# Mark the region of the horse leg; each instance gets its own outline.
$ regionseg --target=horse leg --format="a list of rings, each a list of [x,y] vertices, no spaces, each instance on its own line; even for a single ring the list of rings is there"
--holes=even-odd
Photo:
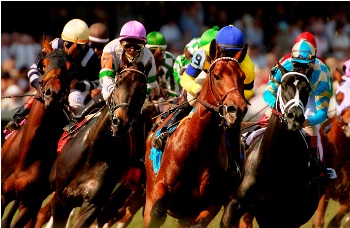
[[[139,210],[139,209],[143,207],[145,203],[145,194],[143,190],[141,191],[133,191],[131,195],[128,199],[126,203],[125,215],[120,219],[117,222],[117,228],[126,228],[131,222],[134,216]]]
[[[320,199],[317,209],[315,213],[315,217],[313,223],[313,228],[322,228],[324,227],[325,219],[325,214],[329,201],[329,197],[327,194],[323,194]]]
[[[21,228],[26,226],[27,225],[28,225],[33,228],[36,222],[36,217],[41,207],[41,202],[39,201],[34,201],[36,202],[31,202],[24,204],[22,204],[18,214],[15,220],[11,226],[13,228]]]
[[[344,220],[344,221],[341,226],[340,228],[350,228],[350,213],[348,213],[348,214]]]
[[[91,203],[86,201],[87,202],[84,202],[80,208],[77,218],[73,226],[73,228],[81,228],[85,227],[88,228],[93,223],[97,216],[100,211],[97,205]]]
[[[6,215],[2,220],[1,225],[1,227],[6,228],[10,227],[10,225],[12,221],[13,217],[15,214],[19,206],[19,202],[18,200],[14,200],[13,203],[10,208]],[[2,210],[2,214],[3,216],[3,211],[5,210]]]
[[[52,227],[66,227],[66,225],[70,225],[67,222],[69,218],[69,216],[71,212],[71,208],[64,207],[63,203],[55,193],[52,199],[51,209],[52,213]],[[50,220],[49,224],[51,222]]]
[[[167,190],[163,183],[158,183],[152,188],[154,189],[148,189],[150,194],[148,197],[146,194],[146,202],[144,210],[144,227],[150,227],[154,228],[159,227],[164,224],[167,216],[167,210],[166,206],[167,198]]]
[[[347,205],[343,204],[340,204],[340,206],[336,214],[330,221],[328,225],[328,228],[336,228],[340,227],[341,223],[342,220],[347,213],[349,213],[349,209],[350,209]]]
[[[245,213],[240,223],[240,224],[239,228],[253,228],[253,224],[254,216],[249,213]]]
[[[232,227],[237,228],[239,227],[240,219],[245,213],[239,203],[239,202],[234,199],[229,202],[229,203],[225,208],[225,209],[220,222],[220,227],[223,228]]]
[[[38,214],[37,216],[37,220],[35,226],[35,228],[40,228],[46,223],[50,220],[52,214],[51,212],[52,196],[51,198],[46,204],[45,206],[40,209]]]

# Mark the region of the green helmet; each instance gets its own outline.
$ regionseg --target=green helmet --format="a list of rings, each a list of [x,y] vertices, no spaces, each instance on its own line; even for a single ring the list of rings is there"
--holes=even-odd
[[[219,27],[218,26],[214,26],[214,27],[205,31],[202,35],[200,39],[200,45],[203,46],[207,45],[208,44],[214,39],[215,39],[217,34],[219,30]]]
[[[158,48],[158,46],[161,50],[165,50],[167,46],[166,40],[164,36],[160,33],[156,31],[153,31],[148,34],[146,38],[147,38],[147,42],[146,47],[150,49]]]

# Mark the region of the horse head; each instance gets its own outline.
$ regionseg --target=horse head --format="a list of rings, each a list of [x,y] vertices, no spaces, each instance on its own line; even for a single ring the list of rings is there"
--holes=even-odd
[[[282,73],[281,82],[280,86],[278,88],[276,100],[275,108],[278,112],[278,115],[281,119],[287,126],[288,130],[296,131],[301,129],[304,121],[305,121],[304,113],[306,105],[308,101],[309,94],[311,90],[308,77],[302,73],[290,71],[289,73],[279,62],[278,66]]]
[[[341,77],[335,79],[339,81],[339,86],[337,89],[335,97],[336,99],[336,117],[337,117],[342,128],[343,133],[345,134],[347,138],[350,138],[350,78],[348,78],[344,76],[343,77],[339,76]]]
[[[247,105],[249,103],[244,96],[244,81],[246,77],[239,64],[244,60],[248,48],[247,44],[238,52],[234,56],[229,52],[222,49],[217,45],[215,40],[213,40],[210,46],[209,56],[212,61],[209,70],[207,78],[203,83],[203,87],[201,91],[208,91],[206,92],[201,92],[197,100],[205,106],[213,109],[217,111],[228,127],[236,127],[240,125],[247,111]]]
[[[42,54],[43,56],[39,61],[37,66],[40,76],[38,81],[39,85],[39,90],[40,98],[44,101],[46,109],[52,105],[61,104],[65,101],[68,96],[70,89],[70,84],[72,80],[71,73],[73,68],[72,63],[68,60],[68,56],[62,48],[54,49],[53,50],[45,36],[43,42],[44,49]]]
[[[147,77],[148,73],[152,67],[152,63],[151,58],[145,66],[142,62],[138,63],[133,62],[129,63],[127,60],[123,59],[124,65],[123,69],[118,75],[116,79],[116,86],[111,95],[109,99],[109,107],[111,114],[113,135],[123,135],[129,130],[132,125],[133,121],[138,117],[142,107],[145,100],[147,88]]]

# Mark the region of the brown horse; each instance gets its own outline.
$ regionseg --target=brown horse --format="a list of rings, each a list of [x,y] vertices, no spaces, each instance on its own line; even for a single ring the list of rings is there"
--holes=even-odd
[[[15,200],[12,212],[16,211],[18,205],[20,205],[20,212],[13,223],[12,227],[24,227],[31,219],[31,226],[34,226],[37,214],[41,207],[42,202],[51,192],[51,188],[48,179],[51,167],[57,155],[56,150],[58,141],[63,132],[62,128],[67,124],[68,120],[64,112],[64,106],[67,102],[71,80],[70,73],[73,68],[65,52],[61,49],[53,50],[48,41],[44,38],[43,44],[46,55],[39,61],[38,65],[41,75],[39,79],[39,96],[35,98],[34,102],[25,124],[11,135],[4,143],[2,149],[1,164],[2,214],[5,208],[11,201]],[[6,217],[2,222],[2,227],[9,227],[12,219],[13,214]],[[76,48],[75,44],[71,48]]]
[[[335,78],[339,83],[339,87],[336,92],[336,115],[331,118],[322,125],[320,131],[322,138],[323,145],[325,145],[325,163],[329,163],[329,166],[333,166],[337,173],[338,177],[327,185],[325,194],[322,197],[320,201],[315,215],[314,226],[316,228],[323,228],[325,224],[324,222],[325,214],[329,200],[330,199],[336,200],[341,204],[335,216],[329,222],[328,228],[340,227],[341,222],[344,217],[350,210],[350,79],[346,78],[342,79],[340,72],[335,73]]]
[[[212,61],[208,74],[205,80],[194,111],[190,117],[185,118],[169,138],[163,151],[152,149],[152,142],[156,133],[151,132],[146,142],[146,155],[145,159],[146,173],[146,202],[144,210],[144,227],[160,227],[165,221],[167,214],[179,220],[179,226],[185,226],[196,225],[196,227],[206,227],[218,213],[223,205],[228,199],[230,190],[229,186],[228,161],[230,152],[240,153],[240,124],[247,110],[247,103],[243,95],[243,88],[245,75],[238,64],[243,61],[247,51],[247,45],[233,57],[223,57],[229,55],[219,48],[214,40],[211,44],[209,54]],[[153,132],[158,132],[164,125],[165,121]],[[228,140],[228,131],[230,131],[230,137]],[[161,165],[156,162],[161,160]],[[171,114],[166,118],[171,118]],[[160,159],[151,159],[156,157]]]
[[[91,118],[76,131],[66,143],[55,162],[50,175],[50,181],[54,187],[55,193],[52,202],[53,227],[62,227],[66,224],[69,214],[73,208],[80,207],[77,219],[73,227],[89,227],[98,216],[103,216],[100,211],[108,201],[116,185],[118,184],[129,169],[134,158],[135,154],[144,153],[142,145],[138,149],[137,140],[137,133],[132,129],[136,120],[139,116],[146,94],[147,75],[152,66],[151,60],[145,66],[141,63],[129,63],[124,55],[123,60],[124,66],[122,71],[118,75],[115,88],[104,107],[98,112],[94,114],[96,118]]]
[[[221,227],[238,227],[240,222],[241,216],[245,215],[244,219],[251,220],[254,216],[260,228],[289,227],[299,227],[310,219],[314,213],[321,195],[320,191],[322,189],[318,182],[310,182],[309,170],[308,166],[310,159],[310,152],[303,133],[301,131],[302,125],[305,119],[304,114],[304,108],[306,106],[311,88],[306,76],[296,72],[288,72],[280,65],[282,75],[281,82],[278,88],[276,103],[267,126],[265,132],[254,139],[246,153],[246,158],[244,166],[244,174],[243,179],[233,195],[232,201],[226,207],[221,222]]]

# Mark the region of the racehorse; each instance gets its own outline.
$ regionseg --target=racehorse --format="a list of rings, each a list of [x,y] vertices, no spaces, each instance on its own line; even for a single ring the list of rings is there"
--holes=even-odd
[[[321,198],[315,215],[314,224],[314,228],[323,228],[325,224],[324,223],[325,213],[328,205],[329,199],[333,199],[339,202],[340,206],[334,217],[330,221],[328,226],[329,228],[340,227],[341,222],[344,217],[350,210],[350,79],[343,77],[342,79],[340,72],[339,72],[333,76],[339,82],[339,86],[336,92],[336,115],[331,118],[322,125],[320,129],[320,134],[322,137],[323,145],[326,145],[325,150],[325,163],[331,163],[327,166],[333,166],[338,174],[338,178],[331,180],[329,184],[326,186],[325,193]]]
[[[150,133],[146,141],[145,165],[146,169],[146,203],[144,209],[144,227],[160,227],[165,221],[167,214],[179,220],[179,226],[185,226],[196,225],[196,227],[206,227],[218,213],[224,203],[228,201],[230,189],[228,167],[229,154],[231,150],[240,153],[240,124],[247,110],[247,102],[243,95],[245,74],[241,69],[239,64],[243,61],[247,51],[247,45],[233,57],[228,57],[229,53],[219,48],[214,40],[211,44],[209,54],[212,61],[208,74],[204,82],[193,113],[182,121],[174,132],[170,135],[163,151],[155,151],[159,154],[154,156],[154,149],[151,144],[155,135],[164,125],[166,121],[159,125],[156,130]],[[161,163],[158,171],[156,163],[159,159]],[[227,134],[229,130],[232,137],[228,139]],[[162,157],[152,161],[150,157]],[[171,118],[172,114],[166,118]]]
[[[69,122],[64,111],[64,106],[67,104],[70,85],[72,79],[71,75],[76,69],[69,61],[67,55],[62,48],[53,50],[45,37],[43,40],[44,51],[47,55],[42,57],[38,64],[39,73],[40,71],[38,94],[35,98],[34,102],[25,124],[11,135],[4,143],[2,149],[1,164],[2,214],[5,208],[11,201],[15,200],[11,214],[2,220],[2,227],[9,227],[14,213],[20,204],[20,212],[13,223],[12,227],[24,227],[31,219],[31,226],[34,226],[37,214],[41,207],[42,202],[51,192],[51,188],[48,179],[51,167],[57,155],[56,150],[58,141],[63,132],[63,127]],[[76,44],[71,47],[70,51],[77,47]]]
[[[264,133],[255,138],[246,152],[246,156],[243,179],[233,195],[233,199],[225,208],[221,221],[221,227],[238,227],[240,219],[245,213],[249,213],[249,217],[254,216],[260,228],[289,227],[298,227],[306,222],[311,218],[315,211],[320,197],[320,188],[317,182],[310,182],[308,163],[310,160],[310,152],[301,129],[305,119],[304,112],[311,89],[308,78],[304,75],[296,72],[287,72],[285,68],[279,64],[282,74],[281,84],[279,85],[275,104],[268,124]]]
[[[55,162],[50,174],[50,181],[55,192],[52,202],[53,227],[60,227],[65,226],[70,212],[74,207],[80,207],[77,219],[74,224],[74,227],[88,227],[97,217],[108,200],[118,182],[127,173],[130,164],[136,154],[145,152],[137,148],[137,134],[132,129],[134,123],[138,117],[146,95],[146,91],[147,75],[152,65],[150,60],[145,66],[141,63],[129,63],[125,56],[122,58],[123,66],[121,71],[117,76],[116,86],[113,91],[106,104],[101,110],[94,114],[94,118],[89,119],[69,135],[69,139],[63,147]]]

